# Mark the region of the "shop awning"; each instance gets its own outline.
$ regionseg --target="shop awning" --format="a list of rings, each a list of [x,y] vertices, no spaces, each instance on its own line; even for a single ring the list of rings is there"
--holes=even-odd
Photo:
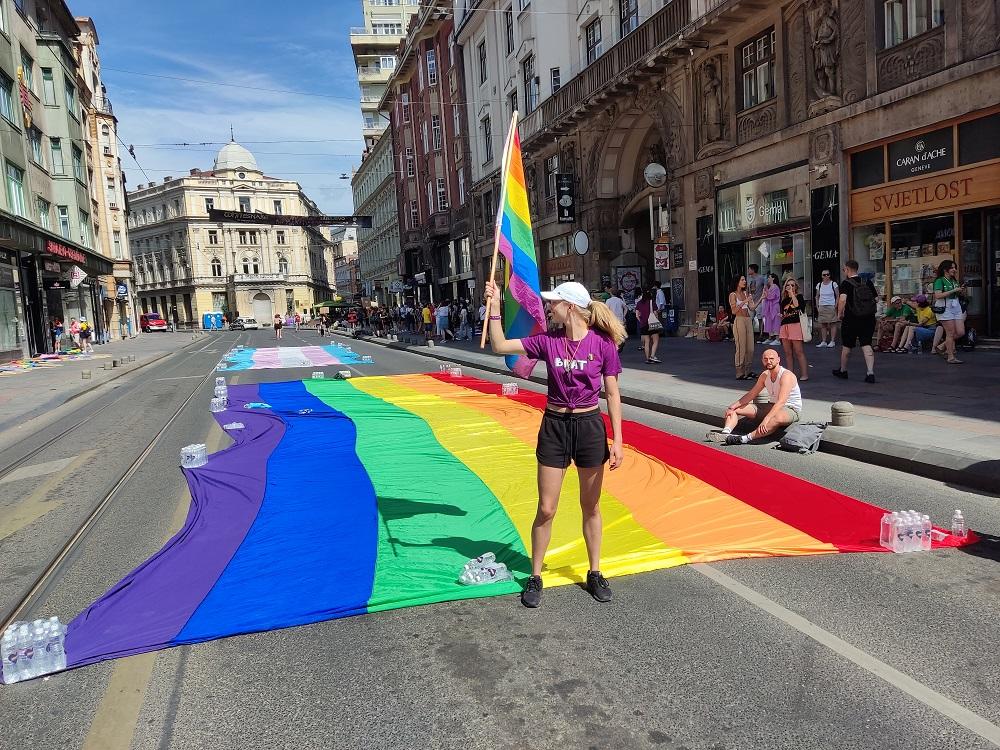
[[[71,242],[40,227],[27,223],[24,219],[0,211],[0,247],[38,254],[65,263],[72,263],[81,267],[91,277],[113,275],[113,261],[77,243]]]
[[[43,255],[47,257],[51,256],[63,262],[69,261],[78,265],[91,276],[109,276],[114,274],[114,265],[110,260],[89,250],[76,246],[72,246],[48,238],[43,245],[44,250]]]

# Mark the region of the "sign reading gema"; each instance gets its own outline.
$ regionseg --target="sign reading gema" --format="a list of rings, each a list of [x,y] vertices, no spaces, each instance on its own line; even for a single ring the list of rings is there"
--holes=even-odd
[[[365,229],[372,229],[372,216],[312,216],[280,215],[250,212],[230,211],[215,209],[209,209],[209,221],[221,223],[229,222],[236,223],[265,224],[279,226],[329,226],[350,225]]]
[[[558,173],[555,175],[557,206],[557,223],[575,223],[575,218],[574,178],[572,174],[564,173]]]

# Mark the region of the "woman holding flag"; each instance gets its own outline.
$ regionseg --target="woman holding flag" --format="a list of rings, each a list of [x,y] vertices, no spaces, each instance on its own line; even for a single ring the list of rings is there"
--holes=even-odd
[[[520,598],[524,606],[534,608],[540,605],[542,590],[541,573],[564,478],[569,463],[575,463],[579,477],[584,536],[589,560],[587,591],[599,602],[609,602],[612,597],[608,582],[600,573],[600,551],[602,536],[602,519],[599,505],[605,464],[610,458],[610,470],[616,469],[623,460],[620,396],[617,379],[622,370],[617,348],[626,338],[624,327],[604,303],[592,300],[584,285],[568,281],[541,295],[547,302],[547,314],[556,330],[538,333],[523,338],[507,339],[501,322],[499,289],[491,279],[486,286],[490,343],[494,352],[545,361],[548,377],[548,398],[537,441],[538,475],[538,506],[531,533],[532,573]],[[603,383],[614,438],[609,451],[607,432],[598,402]]]

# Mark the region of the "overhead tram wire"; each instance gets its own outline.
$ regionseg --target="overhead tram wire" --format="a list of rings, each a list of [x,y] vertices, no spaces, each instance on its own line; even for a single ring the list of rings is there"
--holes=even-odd
[[[103,66],[101,70],[108,70],[126,74],[187,82],[220,87],[255,90],[273,93],[279,93],[340,100],[358,103],[357,96],[347,97],[321,93],[284,89],[256,87],[241,84],[217,82],[183,77],[148,73]],[[483,99],[467,101],[438,102],[439,106],[461,107],[481,105],[485,103],[507,105],[507,99],[503,98]],[[243,141],[244,144],[309,142],[357,142],[357,139],[305,139],[301,140]],[[190,143],[138,144],[133,145],[146,147],[163,146],[218,145],[224,145],[229,142],[196,142]],[[693,122],[679,122],[672,124],[677,127],[694,128],[697,124]],[[579,129],[579,132],[597,133],[606,131],[598,128]],[[540,100],[536,108],[540,107],[546,100]],[[530,113],[522,113],[522,117]],[[470,134],[470,138],[476,137]]]

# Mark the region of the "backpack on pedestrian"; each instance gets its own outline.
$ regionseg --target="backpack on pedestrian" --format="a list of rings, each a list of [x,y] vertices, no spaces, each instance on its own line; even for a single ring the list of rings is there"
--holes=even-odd
[[[860,318],[871,317],[876,314],[877,306],[876,301],[877,293],[872,283],[856,276],[844,281],[852,285],[852,292],[849,311],[851,317]]]
[[[815,453],[819,448],[823,433],[826,427],[825,423],[810,422],[793,424],[789,427],[776,446],[779,449],[804,455]]]

